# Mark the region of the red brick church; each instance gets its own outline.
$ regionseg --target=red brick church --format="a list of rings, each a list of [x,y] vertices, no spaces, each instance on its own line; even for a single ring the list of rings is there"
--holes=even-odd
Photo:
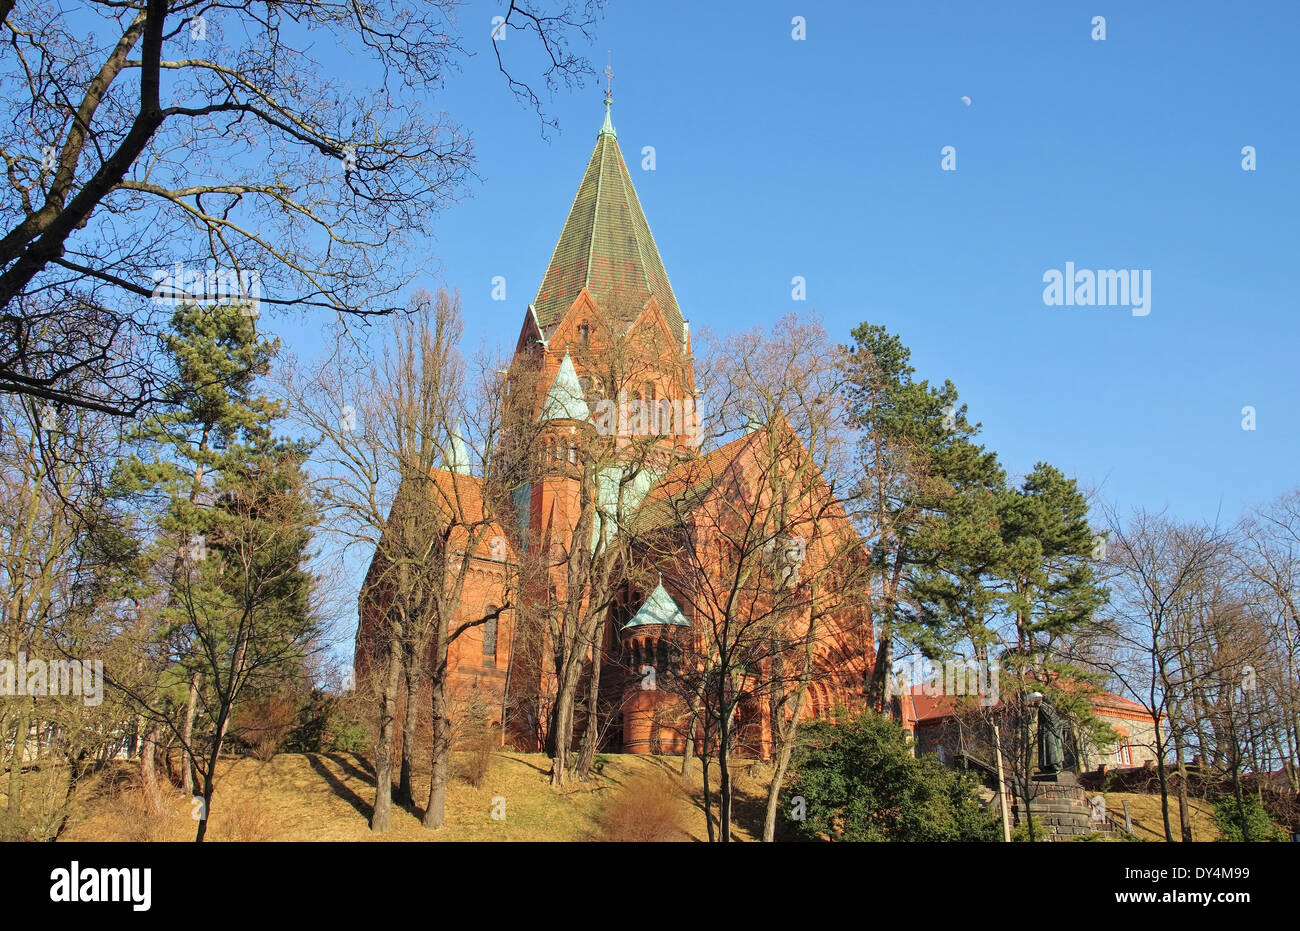
[[[470,629],[452,644],[449,661],[452,690],[502,727],[505,742],[526,750],[540,749],[555,688],[554,644],[546,642],[545,625],[529,621],[568,595],[564,543],[573,539],[583,501],[618,502],[585,538],[596,548],[603,534],[634,534],[601,634],[598,717],[602,751],[678,754],[689,739],[702,749],[700,732],[681,691],[661,686],[688,664],[703,668],[717,639],[718,619],[742,600],[771,607],[788,592],[812,591],[781,623],[791,649],[755,660],[753,682],[779,668],[787,670],[787,685],[746,694],[746,677],[737,677],[741,696],[733,720],[737,753],[769,756],[774,714],[793,716],[795,675],[804,654],[813,657],[800,715],[820,718],[861,705],[874,656],[873,633],[865,610],[833,599],[849,575],[863,566],[867,551],[789,423],[778,416],[713,449],[701,448],[689,324],[674,293],[620,149],[607,96],[605,119],[536,297],[526,309],[510,372],[522,386],[537,433],[528,442],[541,465],[532,480],[513,490],[513,507],[501,509],[473,554],[460,612],[478,618],[490,606],[513,604],[495,621]],[[748,507],[770,508],[773,467],[798,488],[799,504],[763,548],[766,585],[740,594],[725,585],[736,515]],[[593,431],[616,436],[616,448],[637,459],[635,472],[599,471],[594,487],[585,487],[574,446]],[[481,500],[481,479],[470,473],[467,456],[453,450],[436,478],[455,487],[460,500]],[[358,672],[362,672],[374,619],[363,615],[358,641]],[[579,714],[584,716],[590,673],[579,690]]]

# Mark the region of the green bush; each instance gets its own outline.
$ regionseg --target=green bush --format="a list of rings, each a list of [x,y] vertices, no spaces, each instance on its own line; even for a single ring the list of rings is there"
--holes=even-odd
[[[1245,815],[1245,824],[1248,829],[1250,840],[1255,842],[1266,841],[1275,842],[1288,840],[1288,833],[1270,820],[1259,800],[1254,794],[1246,794],[1243,799],[1243,805],[1239,809],[1235,796],[1227,795],[1214,803],[1215,822],[1220,832],[1222,841],[1240,842],[1246,839],[1242,829],[1242,810]]]
[[[283,741],[282,748],[285,752],[314,753],[335,751],[365,753],[369,738],[369,727],[352,713],[351,704],[342,696],[329,694],[316,688],[299,712],[298,724]]]
[[[794,753],[785,814],[799,832],[809,836],[849,841],[997,841],[1001,835],[999,820],[975,798],[975,782],[966,775],[946,768],[931,756],[916,758],[902,729],[890,719],[868,712],[841,719],[840,723],[817,722],[804,726]]]
[[[1024,842],[1030,842],[1029,820],[1033,820],[1034,839],[1039,842],[1044,841],[1048,833],[1038,819],[1024,819],[1014,827],[1011,833],[1011,839],[1013,843]]]

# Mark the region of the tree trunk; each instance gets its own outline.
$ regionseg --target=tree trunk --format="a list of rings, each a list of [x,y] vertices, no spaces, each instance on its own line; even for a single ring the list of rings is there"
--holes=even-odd
[[[1193,843],[1192,829],[1190,817],[1190,805],[1188,795],[1188,776],[1183,751],[1181,733],[1176,730],[1173,736],[1176,758],[1176,768],[1178,780],[1178,794],[1180,833],[1182,842]]]
[[[196,670],[191,676],[186,714],[182,734],[183,738],[182,755],[182,786],[187,797],[193,794],[195,784],[194,775],[194,761],[192,750],[193,727],[196,713],[200,681],[200,673]]]
[[[780,793],[792,754],[794,743],[792,734],[789,739],[783,741],[782,746],[777,758],[777,764],[772,778],[769,784],[762,838],[763,842],[773,843]]]
[[[159,733],[159,725],[155,722],[149,726],[141,743],[140,766],[141,780],[147,811],[151,815],[161,814],[162,806],[157,780],[155,762],[157,738]]]
[[[726,719],[729,715],[723,715],[720,723],[719,746],[719,840],[724,843],[730,842],[731,838],[730,828],[731,810],[731,785],[728,759],[729,723]]]
[[[712,801],[709,776],[710,758],[706,739],[704,753],[701,758],[702,768],[703,800],[706,817],[707,835],[710,843],[716,841],[712,811]]]
[[[399,779],[396,800],[402,804],[414,804],[414,797],[412,782],[414,761],[417,744],[416,737],[418,725],[418,698],[420,671],[416,664],[416,658],[408,652],[405,672],[406,698],[404,721],[401,733],[401,759]]]
[[[592,669],[588,693],[586,721],[576,769],[576,774],[579,780],[584,782],[588,781],[600,736],[598,713],[599,688],[602,668],[603,651],[602,647],[605,629],[605,621],[603,617],[597,624],[592,641]]]
[[[872,671],[868,700],[871,708],[878,713],[892,715],[893,681],[893,657],[892,628],[886,623],[882,623],[875,664]]]
[[[773,842],[780,793],[793,751],[808,687],[813,669],[816,634],[816,620],[814,612],[810,612],[808,627],[804,640],[804,654],[791,717],[788,728],[783,719],[784,708],[781,703],[773,703],[772,719],[770,726],[774,736],[779,735],[780,739],[774,759],[776,766],[769,785],[762,838],[763,842]],[[817,596],[813,588],[813,600]]]
[[[229,715],[234,699],[233,690],[228,703],[220,710],[217,725],[217,730],[205,770],[202,774],[203,784],[201,815],[196,833],[195,843],[204,842],[211,814],[211,804],[215,786],[215,774],[229,723]],[[242,646],[236,656],[242,656]],[[240,666],[238,658],[235,665]]]
[[[452,761],[452,723],[448,714],[445,675],[439,675],[431,681],[432,730],[433,734],[431,760],[431,780],[428,800],[422,822],[426,829],[438,829],[444,824],[446,795]],[[442,669],[446,668],[445,660],[439,665]]]
[[[1168,776],[1164,758],[1164,745],[1158,720],[1155,724],[1155,745],[1157,749],[1157,770],[1160,789],[1162,816],[1166,842],[1173,843],[1174,841],[1171,828],[1169,810],[1169,797]]]
[[[693,759],[695,747],[695,734],[699,712],[699,704],[697,698],[692,697],[689,708],[690,712],[687,725],[680,771],[681,778],[689,778],[691,765]]]
[[[30,729],[30,712],[25,706],[20,712],[16,723],[14,749],[10,767],[7,811],[15,821],[20,820],[23,792],[23,784],[22,779],[27,736]]]
[[[572,741],[575,697],[577,682],[577,674],[569,673],[557,692],[554,716],[553,736],[554,746],[550,784],[556,788],[566,785],[568,756]]]
[[[392,779],[396,699],[402,676],[402,650],[399,636],[393,636],[388,647],[388,671],[381,690],[379,733],[376,748],[376,792],[369,829],[376,833],[384,833],[391,827],[392,807]]]
[[[1252,840],[1250,833],[1245,810],[1244,801],[1240,780],[1239,754],[1234,746],[1233,754],[1232,782],[1242,835],[1242,840],[1248,843]]]

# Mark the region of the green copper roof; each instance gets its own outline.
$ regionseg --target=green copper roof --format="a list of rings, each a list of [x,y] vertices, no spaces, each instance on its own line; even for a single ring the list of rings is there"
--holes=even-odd
[[[680,341],[683,336],[683,318],[618,144],[607,106],[606,118],[534,303],[538,323],[546,336],[563,318],[584,286],[603,310],[629,323],[638,315],[653,294],[671,330]]]
[[[605,102],[606,111],[603,124],[598,136],[607,135],[617,138],[617,134],[612,122],[611,114],[612,104],[612,97],[606,95]]]
[[[448,471],[459,474],[467,475],[471,474],[470,456],[467,445],[457,426],[453,430],[451,435],[450,448],[446,454],[443,468]]]
[[[680,626],[691,627],[690,623],[674,600],[660,582],[633,618],[622,629],[641,626],[658,625]]]
[[[584,421],[590,418],[590,409],[585,399],[580,382],[568,351],[566,350],[553,383],[543,404],[542,410],[538,417],[539,421],[548,421],[558,419]]]

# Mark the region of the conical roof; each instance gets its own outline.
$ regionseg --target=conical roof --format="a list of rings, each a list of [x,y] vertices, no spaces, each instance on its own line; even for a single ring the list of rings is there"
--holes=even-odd
[[[539,416],[539,422],[560,419],[586,421],[590,416],[590,410],[570,355],[567,349],[548,393]]]
[[[654,295],[669,327],[679,340],[683,338],[683,318],[617,141],[608,108],[603,126],[534,303],[536,314],[544,336],[562,319],[585,286],[600,307],[630,323]],[[613,101],[606,99],[607,109]]]
[[[675,601],[660,582],[642,606],[630,621],[624,625],[624,629],[641,626],[658,625],[680,626],[691,627],[690,623]]]
[[[471,474],[471,468],[469,451],[466,443],[460,432],[459,427],[455,427],[451,433],[450,446],[446,454],[444,465],[445,470],[459,474],[467,475]]]

